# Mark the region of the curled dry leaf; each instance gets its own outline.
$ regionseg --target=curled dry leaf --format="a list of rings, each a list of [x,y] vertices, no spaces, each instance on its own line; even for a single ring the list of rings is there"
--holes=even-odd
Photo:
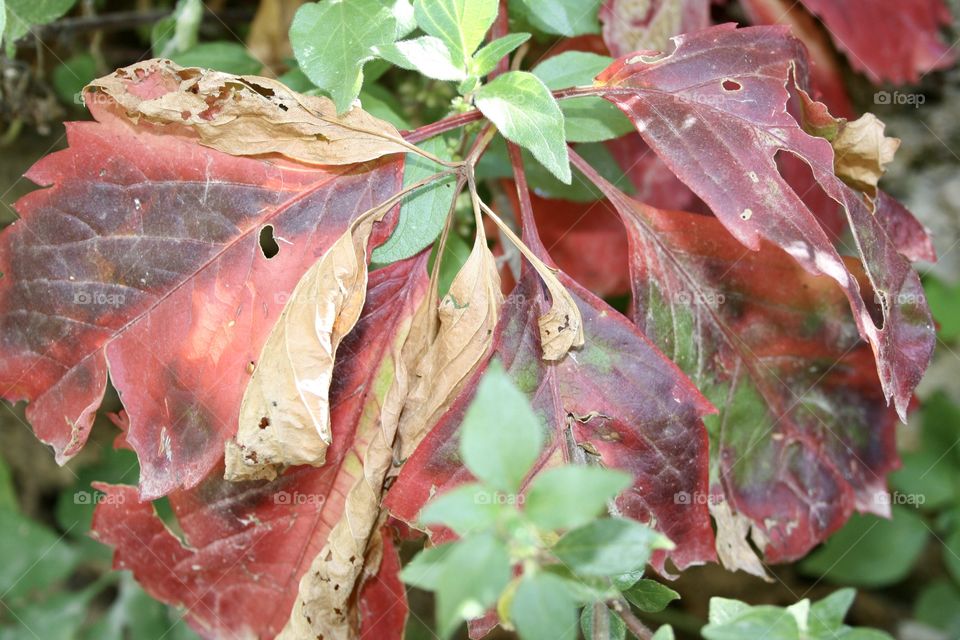
[[[584,343],[583,321],[578,307],[572,296],[557,278],[557,270],[548,266],[527,247],[499,217],[486,204],[480,203],[484,210],[496,223],[504,234],[511,240],[539,275],[550,294],[551,306],[538,319],[543,359],[550,361],[561,360],[571,349],[582,347]]]
[[[382,527],[386,515],[380,507],[386,479],[391,470],[399,416],[408,389],[407,370],[402,364],[402,348],[410,331],[412,312],[397,323],[396,336],[373,379],[377,387],[386,388],[380,397],[379,415],[372,414],[379,422],[379,429],[370,432],[362,462],[362,471],[356,470],[356,477],[346,496],[343,509],[324,546],[300,581],[298,595],[286,626],[278,638],[284,640],[319,637],[344,640],[357,638],[360,612],[351,604],[355,599],[354,589],[374,576],[380,566],[383,553],[381,537],[374,534]],[[426,253],[415,259],[419,270],[424,272]],[[427,288],[424,283],[410,299],[421,299]]]
[[[131,119],[175,127],[178,133],[191,132],[205,145],[233,155],[250,156],[277,153],[294,160],[311,164],[354,164],[409,149],[392,125],[356,108],[338,117],[332,101],[324,97],[299,95],[277,81],[257,76],[240,76],[196,68],[183,68],[168,60],[150,59],[121,69],[88,85],[86,101],[97,100],[104,94],[120,105]]]
[[[844,118],[834,118],[823,103],[813,101],[807,93],[800,88],[799,93],[802,109],[802,125],[808,133],[828,140],[834,151],[834,171],[844,182],[867,195],[871,201],[876,198],[878,182],[893,159],[901,141],[884,135],[885,124],[872,113],[866,113],[856,120],[850,121]]]
[[[364,304],[367,285],[367,246],[374,224],[390,210],[389,206],[380,206],[357,218],[314,266],[299,281],[266,342],[241,404],[239,429],[236,438],[225,445],[226,477],[231,480],[273,479],[284,466],[306,464],[319,467],[325,460],[325,452],[331,441],[329,393],[335,357],[341,340],[356,324]]]
[[[497,324],[503,300],[498,269],[493,255],[488,247],[482,224],[478,224],[475,242],[470,255],[454,279],[438,310],[433,307],[435,296],[431,294],[417,313],[408,343],[404,347],[404,364],[411,372],[410,389],[400,415],[399,430],[401,459],[408,457],[430,428],[437,422],[439,415],[447,410],[475,369],[491,350],[493,331]]]

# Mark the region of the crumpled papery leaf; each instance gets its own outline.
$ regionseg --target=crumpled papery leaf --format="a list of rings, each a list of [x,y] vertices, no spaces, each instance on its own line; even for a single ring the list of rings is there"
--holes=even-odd
[[[96,538],[116,548],[115,566],[130,569],[148,592],[162,601],[186,607],[189,624],[206,638],[274,638],[289,620],[300,580],[333,535],[355,517],[355,523],[378,523],[378,502],[356,493],[359,486],[378,493],[369,470],[381,464],[379,457],[371,466],[371,452],[382,448],[385,438],[379,414],[393,383],[394,358],[427,287],[424,255],[371,272],[367,303],[360,321],[340,346],[331,393],[332,442],[323,467],[296,466],[272,481],[228,482],[217,468],[197,488],[173,493],[169,499],[184,534],[184,544],[166,528],[149,503],[139,503],[135,487],[103,486],[108,497],[97,506],[93,528]],[[329,572],[328,577],[345,580],[328,585],[332,593],[342,593],[342,608],[332,601],[327,615],[339,617],[340,626],[327,637],[400,638],[406,609],[403,588],[398,579],[398,562],[388,538],[381,547],[376,528],[355,527],[353,542],[342,551],[357,554],[351,563],[364,570],[340,574]]]
[[[866,74],[876,85],[888,80],[895,84],[916,83],[922,75],[949,66],[956,58],[950,46],[941,36],[941,28],[951,25],[951,12],[944,0],[901,0],[893,7],[882,0],[800,0],[804,6],[823,21],[838,48],[845,52],[851,65]]]
[[[652,524],[678,545],[669,556],[678,569],[714,559],[713,540],[706,504],[684,505],[678,494],[704,495],[707,490],[708,451],[702,416],[715,410],[674,366],[620,314],[559,271],[556,276],[580,310],[585,338],[583,347],[552,363],[543,359],[538,319],[550,304],[539,276],[527,265],[520,282],[507,299],[494,339],[495,353],[520,389],[530,396],[535,410],[547,426],[548,442],[533,474],[549,466],[593,458],[607,466],[624,469],[635,477],[634,487],[621,495],[616,504],[623,514]],[[471,382],[431,430],[415,453],[407,460],[384,502],[393,515],[415,526],[420,509],[431,498],[471,479],[458,454],[458,430],[482,370],[476,371]],[[532,231],[524,231],[524,240],[537,256],[547,256]],[[652,562],[663,573],[665,554],[657,553]]]
[[[499,275],[495,259],[487,245],[484,229],[480,223],[471,253],[450,285],[448,292],[436,307],[436,289],[432,290],[417,313],[407,342],[403,348],[402,365],[409,373],[409,387],[399,417],[400,458],[404,459],[412,453],[430,428],[449,407],[480,364],[488,357],[492,347],[492,335],[498,321],[503,300]]]
[[[258,76],[236,76],[218,71],[181,67],[168,60],[151,59],[121,69],[88,85],[85,102],[102,100],[104,95],[124,108],[128,116],[168,127],[178,134],[195,135],[201,143],[233,155],[259,155],[277,153],[296,161],[312,164],[353,164],[408,150],[398,132],[392,125],[355,108],[338,117],[332,100],[321,96],[305,96],[292,91],[278,81]]]
[[[298,283],[263,348],[255,371],[246,389],[241,407],[238,434],[225,446],[226,476],[229,480],[272,478],[286,466],[305,464],[321,466],[331,439],[328,393],[339,343],[357,322],[364,304],[367,284],[367,246],[375,223],[388,213],[389,205],[374,209],[353,221],[344,233]]]
[[[671,36],[701,30],[709,25],[710,0],[606,0],[600,9],[599,18],[603,25],[603,39],[612,55],[621,56],[636,51],[660,49],[667,45]]]
[[[903,420],[913,391],[930,361],[935,340],[933,322],[923,298],[919,278],[888,237],[859,194],[834,175],[834,152],[826,140],[808,135],[786,110],[792,70],[805,82],[805,58],[802,45],[782,27],[754,27],[738,29],[733,25],[723,25],[674,38],[675,51],[662,56],[638,54],[621,58],[597,78],[598,92],[619,106],[633,120],[644,139],[680,179],[705,201],[728,230],[749,249],[757,250],[764,238],[788,252],[810,273],[829,275],[844,289],[861,335],[872,346],[886,399],[894,402]],[[781,150],[806,162],[821,188],[844,207],[851,232],[877,299],[877,305],[865,301],[859,286],[816,217],[778,172],[775,160]],[[871,316],[879,306],[880,319]]]
[[[887,167],[893,160],[900,143],[899,139],[884,136],[885,124],[869,111],[854,121],[832,117],[824,104],[813,101],[805,92],[800,91],[803,112],[802,116],[804,129],[812,135],[824,138],[830,142],[834,152],[834,173],[852,187],[866,194],[871,200],[876,197],[878,184]]]
[[[82,448],[105,389],[108,369],[131,421],[126,440],[141,460],[141,496],[154,499],[175,489],[196,485],[223,456],[223,442],[236,432],[241,397],[265,342],[297,282],[360,214],[396,194],[402,181],[399,157],[351,167],[309,167],[276,158],[246,158],[227,155],[141,117],[135,125],[111,102],[91,101],[90,108],[97,122],[67,123],[69,148],[42,159],[26,175],[45,188],[26,195],[15,206],[23,217],[0,235],[0,389],[7,400],[30,400],[27,415],[39,438],[52,445],[61,464]],[[258,235],[269,226],[281,248],[268,260],[258,246]],[[130,92],[150,92],[159,76],[130,77]],[[390,230],[393,217],[376,231],[380,242]]]
[[[711,439],[711,511],[717,522],[718,555],[727,567],[764,575],[763,567],[744,538],[747,532],[769,562],[796,560],[839,528],[855,509],[887,515],[885,475],[897,466],[894,410],[884,407],[869,347],[860,340],[842,294],[830,278],[811,275],[766,240],[756,252],[747,252],[716,219],[683,212],[658,210],[638,202],[601,183],[622,216],[629,235],[635,322],[695,383],[721,412],[706,419]],[[847,259],[848,269],[860,278],[865,291],[870,284],[852,257]]]

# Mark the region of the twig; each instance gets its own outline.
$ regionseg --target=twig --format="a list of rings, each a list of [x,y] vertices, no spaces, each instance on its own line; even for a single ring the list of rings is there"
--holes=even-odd
[[[608,603],[609,608],[618,614],[632,634],[640,640],[651,640],[653,633],[640,619],[635,616],[627,603],[622,599],[613,600]]]

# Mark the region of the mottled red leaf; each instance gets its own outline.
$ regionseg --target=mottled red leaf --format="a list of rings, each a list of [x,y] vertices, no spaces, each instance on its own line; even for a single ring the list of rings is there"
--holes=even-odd
[[[30,400],[27,414],[39,438],[52,445],[61,464],[83,447],[109,375],[121,396],[131,423],[126,439],[141,460],[141,495],[150,499],[199,482],[223,455],[223,441],[235,433],[242,393],[266,337],[300,277],[359,214],[397,192],[401,166],[399,157],[362,166],[308,167],[273,158],[236,158],[143,122],[136,126],[96,101],[90,106],[97,122],[67,123],[69,148],[40,160],[26,176],[46,188],[27,195],[15,205],[22,217],[0,236],[0,393],[7,400]],[[265,229],[277,239],[280,253],[268,259],[258,246],[258,237]]]
[[[885,476],[897,463],[894,435],[895,413],[884,405],[869,347],[860,340],[841,292],[829,278],[807,274],[790,257],[764,240],[757,251],[745,250],[716,219],[683,212],[657,210],[629,198],[595,176],[622,215],[630,238],[635,320],[638,326],[685,371],[721,412],[706,419],[711,438],[712,508],[725,502],[735,519],[748,519],[754,541],[770,562],[799,558],[843,524],[854,509],[886,514]],[[718,513],[718,538],[729,546],[718,549],[727,566],[761,572],[744,540],[735,538],[736,522]],[[866,291],[870,285],[853,259],[848,259],[850,271],[860,276]]]
[[[287,623],[301,577],[325,543],[329,531],[342,515],[347,493],[360,473],[367,444],[380,428],[379,409],[391,377],[383,378],[381,366],[427,288],[423,256],[386,267],[371,274],[366,307],[357,326],[341,345],[331,393],[331,416],[334,437],[324,467],[295,467],[273,481],[229,482],[222,479],[222,464],[194,489],[177,491],[168,497],[184,534],[183,543],[164,525],[148,502],[138,502],[136,487],[102,486],[108,497],[97,507],[93,527],[95,537],[116,548],[115,567],[130,569],[148,592],[159,600],[188,608],[188,622],[207,638],[244,637],[272,638]],[[402,588],[396,579],[397,561],[388,543],[378,580],[363,587],[364,602],[359,603],[360,625],[371,632],[368,638],[400,638],[403,626],[395,623],[406,614]]]
[[[708,204],[723,225],[746,247],[756,251],[764,239],[787,251],[810,273],[828,275],[844,289],[861,335],[873,348],[885,396],[904,418],[913,391],[930,360],[934,343],[934,330],[918,278],[859,195],[833,174],[833,150],[826,140],[809,136],[786,110],[792,68],[803,79],[806,59],[802,45],[782,27],[756,27],[741,29],[724,25],[675,38],[676,50],[657,58],[639,54],[621,58],[597,78],[600,93],[616,104],[636,123],[639,132],[674,173]],[[805,162],[825,193],[844,207],[853,243],[849,250],[860,254],[878,302],[864,300],[859,286],[817,218],[779,173],[775,159],[780,152],[791,153]]]
[[[944,0],[901,0],[893,5],[883,0],[801,0],[805,7],[820,18],[830,33],[837,47],[846,53],[850,64],[856,69],[863,72],[875,83],[886,81],[896,84],[915,83],[926,73],[949,66],[956,56],[941,35],[941,29],[952,24],[950,11]]]
[[[494,338],[494,352],[521,390],[529,395],[535,410],[548,426],[547,445],[532,474],[548,466],[597,457],[604,465],[624,469],[636,478],[633,488],[623,493],[616,503],[624,514],[656,526],[677,545],[669,556],[678,569],[714,559],[713,537],[705,502],[689,507],[676,497],[681,494],[704,495],[707,488],[707,445],[702,416],[715,410],[676,367],[625,318],[561,271],[556,275],[573,297],[582,315],[585,344],[558,362],[543,361],[537,320],[550,305],[544,288],[535,272],[526,266],[520,282],[507,299]],[[457,432],[482,370],[419,446],[387,495],[386,505],[396,517],[415,524],[420,509],[437,492],[443,492],[471,478],[459,458]],[[547,254],[534,231],[532,220],[524,219],[524,240],[537,256],[548,262]],[[654,557],[655,568],[664,573],[664,553]]]
[[[839,55],[821,25],[795,0],[740,0],[740,3],[752,24],[783,24],[790,27],[794,35],[802,40],[810,56],[810,67],[812,83],[818,99],[826,103],[834,114],[844,117],[855,117],[855,111],[848,94]]]

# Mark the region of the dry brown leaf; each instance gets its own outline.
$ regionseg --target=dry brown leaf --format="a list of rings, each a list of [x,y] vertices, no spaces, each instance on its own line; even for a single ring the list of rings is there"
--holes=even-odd
[[[257,76],[236,76],[216,71],[181,67],[168,60],[152,59],[123,68],[88,85],[86,100],[97,99],[105,93],[135,121],[144,119],[157,124],[175,127],[197,136],[200,143],[233,155],[258,155],[275,153],[300,162],[331,165],[356,163],[411,149],[393,126],[356,108],[338,117],[332,101],[324,97],[299,95],[277,81]]]
[[[267,339],[242,401],[238,434],[225,447],[225,477],[230,480],[273,479],[284,466],[305,464],[316,466],[323,464],[331,436],[328,395],[337,347],[359,318],[366,297],[367,277],[366,249],[373,225],[389,210],[389,206],[382,206],[359,217],[303,277],[289,298],[279,319]]]
[[[301,580],[297,598],[289,619],[277,640],[296,640],[321,637],[330,640],[355,640],[360,627],[355,602],[357,589],[369,578],[377,573],[382,553],[382,537],[377,535],[386,517],[380,506],[386,478],[391,470],[400,410],[406,398],[408,386],[407,372],[402,363],[402,347],[407,338],[412,320],[408,320],[405,327],[398,330],[398,336],[376,379],[381,381],[391,380],[377,412],[365,412],[356,436],[358,442],[368,442],[362,461],[356,452],[359,447],[353,449],[345,465],[362,466],[362,472],[348,493],[342,514],[330,533],[326,543]]]
[[[856,120],[841,123],[837,135],[831,142],[835,152],[835,174],[853,187],[867,194],[871,200],[876,197],[878,182],[893,159],[901,141],[884,135],[885,124],[872,113],[866,113]]]
[[[261,0],[252,22],[247,40],[247,46],[254,58],[263,62],[268,65],[276,65],[293,56],[288,35],[289,28],[297,10],[307,0]]]
[[[717,526],[716,539],[716,546],[717,554],[723,566],[730,571],[736,571],[740,570],[763,579],[768,582],[772,581],[768,575],[760,559],[746,540],[751,528],[750,520],[732,511],[728,503],[723,500],[711,501],[707,504]]]
[[[434,309],[431,296],[418,311],[403,354],[404,364],[412,374],[409,391],[399,420],[400,459],[408,457],[441,413],[447,409],[473,371],[491,348],[493,335],[503,302],[499,274],[494,257],[488,247],[482,224],[478,224],[475,242],[470,255],[454,279],[447,294],[440,303],[438,311]]]
[[[548,290],[551,300],[551,307],[537,319],[540,333],[543,359],[549,361],[561,360],[570,349],[582,347],[584,343],[584,333],[581,313],[571,295],[557,278],[554,271],[533,253],[499,217],[487,204],[481,202],[481,207],[495,222],[504,234],[510,239],[540,276]]]

